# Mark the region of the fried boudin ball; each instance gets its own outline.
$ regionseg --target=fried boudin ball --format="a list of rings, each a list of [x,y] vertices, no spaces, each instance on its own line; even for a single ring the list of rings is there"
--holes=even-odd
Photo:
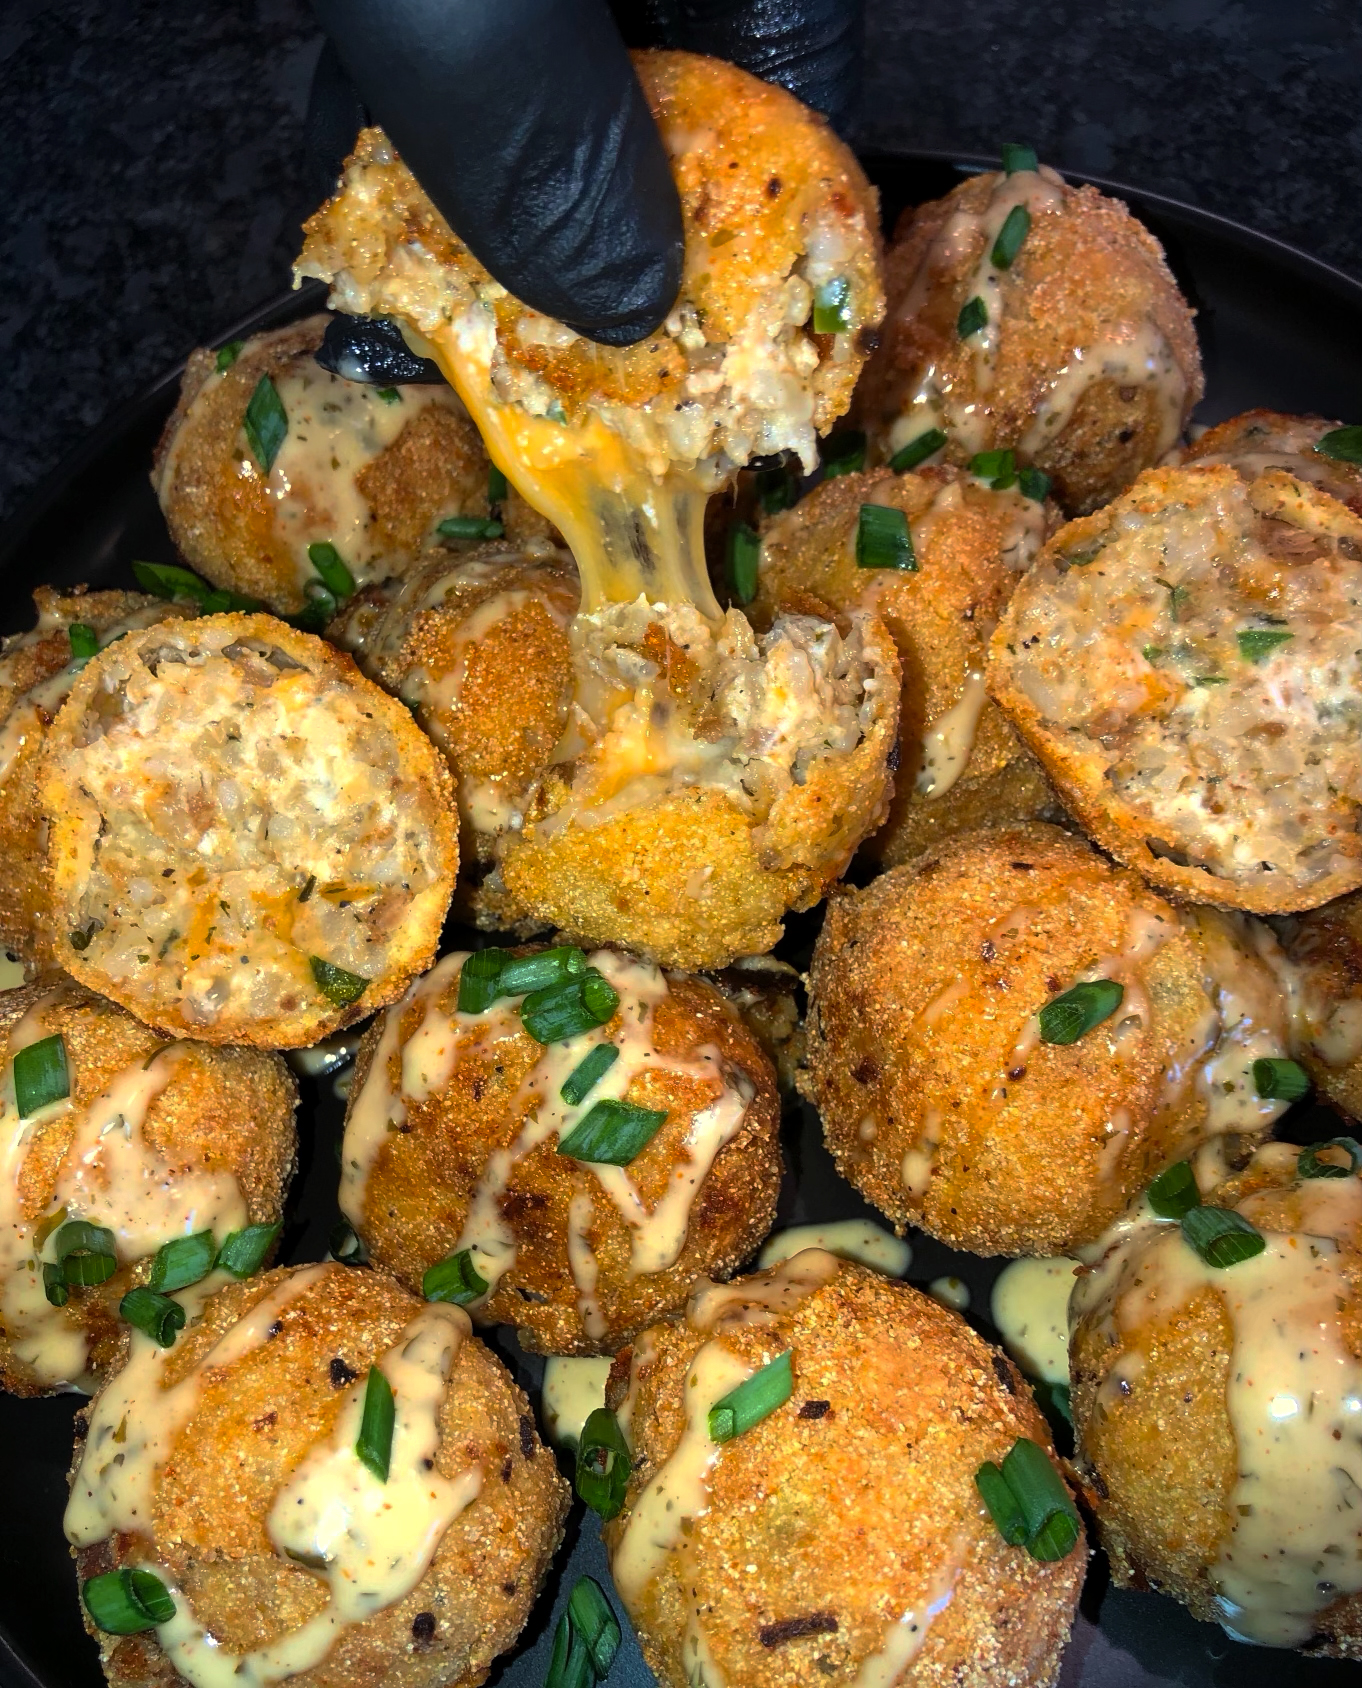
[[[1313,483],[1362,517],[1362,468],[1357,461],[1352,429],[1344,430],[1337,422],[1254,409],[1207,429],[1181,456],[1182,463],[1196,465],[1229,465],[1249,484],[1266,470],[1281,470]]]
[[[1074,189],[1032,159],[1005,173],[986,173],[962,182],[945,197],[904,213],[886,257],[887,310],[882,343],[868,364],[857,395],[857,413],[882,461],[936,429],[945,432],[947,458],[964,465],[980,451],[1006,449],[1051,476],[1061,505],[1077,514],[1108,502],[1174,446],[1204,387],[1192,313],[1168,270],[1160,245],[1123,205],[1088,186]]]
[[[33,593],[38,619],[35,629],[6,638],[0,648],[0,857],[6,865],[0,880],[0,945],[33,962],[42,946],[39,935],[47,910],[45,836],[38,791],[40,756],[47,730],[93,648],[161,620],[195,614],[192,606],[177,607],[143,594],[121,591],[89,592],[83,585],[64,591],[44,586]]]
[[[232,614],[166,623],[125,637],[89,662],[48,734],[41,794],[48,823],[55,950],[64,968],[162,1030],[215,1042],[241,1042],[279,1048],[311,1043],[394,999],[433,956],[457,869],[457,822],[449,774],[434,747],[401,706],[359,673],[349,657],[267,615]]]
[[[838,1169],[900,1227],[912,1223],[954,1246],[985,1254],[1058,1256],[1096,1238],[1159,1169],[1210,1139],[1249,1140],[1264,1133],[1285,1104],[1259,1099],[1251,1077],[1253,1061],[1287,1052],[1286,1005],[1276,981],[1229,918],[1208,910],[1184,917],[1127,870],[1111,866],[1083,840],[1042,824],[965,835],[855,891],[833,896],[810,973],[806,1093],[819,1109]]]
[[[1020,1681],[1041,1688],[1054,1682],[1077,1602],[1086,1556],[1080,1541],[1064,1558],[1043,1564],[1004,1542],[980,1500],[974,1473],[1025,1437],[1049,1452],[1048,1432],[1019,1373],[954,1314],[911,1287],[810,1249],[772,1271],[697,1291],[683,1320],[651,1329],[620,1359],[610,1382],[635,1462],[623,1514],[604,1531],[615,1584],[635,1626],[646,1660],[666,1688],[713,1680],[760,1688],[803,1688],[820,1681],[997,1688]],[[787,1354],[793,1388],[784,1404],[721,1445],[710,1440],[710,1409],[752,1374]],[[630,1366],[628,1394],[620,1403],[624,1365]]]
[[[521,972],[482,1013],[459,1012],[465,954],[449,955],[367,1030],[351,1087],[342,1155],[342,1207],[378,1263],[418,1290],[430,1268],[466,1249],[486,1288],[472,1309],[479,1322],[514,1324],[524,1347],[551,1353],[613,1353],[641,1327],[679,1308],[699,1276],[725,1276],[754,1252],[772,1224],[781,1174],[778,1097],[771,1063],[735,1011],[711,985],[603,950],[587,957],[561,947],[549,952],[516,952]],[[583,978],[605,987],[601,1009],[556,1042],[535,1015],[536,967],[574,997]],[[643,1109],[643,1137],[627,1152],[598,1137],[606,1126]],[[561,1090],[586,1061],[593,1081],[574,1100]]]
[[[902,672],[895,794],[886,824],[865,843],[864,852],[890,866],[917,855],[946,836],[977,826],[1042,818],[1055,814],[1055,799],[1039,766],[984,689],[984,666],[988,639],[1020,578],[1058,522],[1055,507],[946,466],[898,476],[888,469],[833,477],[763,528],[757,596],[748,613],[757,626],[768,625],[776,608],[818,602],[841,614],[861,608],[882,617],[897,646]],[[865,507],[902,511],[909,524],[906,564],[868,568],[861,557],[876,554],[859,542]]]
[[[1118,1583],[1160,1590],[1242,1640],[1362,1661],[1362,1433],[1362,1183],[1347,1151],[1272,1143],[1259,1150],[1246,1170],[1205,1194],[1199,1230],[1144,1212],[1104,1239],[1076,1284],[1070,1310],[1072,1402],[1081,1475]],[[1238,1247],[1228,1260],[1203,1241],[1233,1223]]]
[[[151,1257],[162,1244],[208,1229],[220,1246],[233,1231],[278,1221],[295,1159],[296,1084],[278,1055],[166,1039],[73,981],[56,977],[0,994],[3,1082],[0,1086],[0,1206],[0,1383],[13,1394],[30,1395],[94,1387],[116,1361],[120,1347],[119,1303],[130,1287],[147,1281]],[[102,1228],[111,1275],[84,1288],[61,1269],[75,1221]],[[54,1081],[44,1081],[43,1057],[57,1067]]]
[[[202,348],[190,356],[177,405],[156,448],[152,479],[174,541],[187,562],[217,586],[260,599],[279,614],[295,614],[308,604],[307,586],[320,577],[308,547],[331,545],[357,585],[405,571],[447,518],[501,518],[518,539],[544,532],[544,524],[517,497],[489,506],[489,462],[480,437],[453,388],[436,384],[384,388],[343,378],[322,367],[315,358],[328,318],[320,316],[245,341],[234,359]],[[268,420],[251,425],[246,416],[263,406],[284,423],[282,437],[268,450]]]
[[[1044,765],[1065,803],[1096,841],[1152,883],[1186,899],[1265,913],[1307,910],[1362,884],[1362,676],[1356,628],[1362,585],[1362,519],[1335,498],[1284,470],[1268,468],[1246,484],[1232,468],[1150,470],[1113,506],[1060,530],[1016,593],[990,647],[989,688]]]
[[[134,1334],[126,1363],[88,1409],[86,1434],[78,1443],[66,1520],[89,1613],[90,1579],[127,1566],[158,1578],[175,1613],[152,1632],[97,1636],[110,1688],[143,1688],[186,1680],[292,1681],[310,1688],[475,1688],[523,1629],[560,1538],[569,1494],[536,1432],[528,1401],[455,1306],[424,1305],[383,1274],[330,1265],[285,1269],[204,1295],[200,1285],[183,1297],[198,1312],[169,1350]],[[376,1390],[390,1401],[387,1436],[364,1408]]]

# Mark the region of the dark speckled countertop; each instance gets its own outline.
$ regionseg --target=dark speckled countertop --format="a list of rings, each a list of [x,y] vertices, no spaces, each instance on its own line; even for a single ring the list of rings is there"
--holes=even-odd
[[[162,0],[5,0],[0,9],[0,204],[0,348],[6,377],[0,397],[0,514],[8,514],[93,424],[169,365],[283,286],[310,196],[301,150],[302,118],[319,39],[306,0],[223,0],[198,7]],[[868,144],[993,153],[1002,139],[1031,140],[1055,165],[1107,175],[1246,221],[1355,273],[1362,273],[1362,7],[1352,0],[1064,0],[886,0],[869,8],[863,137]]]

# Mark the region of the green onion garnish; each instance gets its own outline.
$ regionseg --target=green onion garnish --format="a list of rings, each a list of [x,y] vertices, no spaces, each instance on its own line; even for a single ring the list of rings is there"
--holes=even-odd
[[[855,546],[857,567],[868,569],[888,569],[916,572],[918,567],[907,516],[900,508],[864,503],[860,508]]]
[[[1308,1073],[1295,1061],[1283,1058],[1259,1058],[1252,1063],[1252,1075],[1255,1091],[1259,1098],[1265,1100],[1280,1100],[1291,1103],[1299,1100],[1309,1092],[1311,1083]]]
[[[1040,1037],[1043,1042],[1054,1045],[1072,1045],[1113,1014],[1123,1000],[1124,988],[1119,982],[1107,979],[1081,982],[1045,1005],[1038,1014]]]
[[[594,1409],[586,1420],[578,1446],[575,1473],[575,1490],[586,1505],[607,1521],[617,1516],[622,1507],[632,1465],[629,1448],[614,1413],[606,1407]]]
[[[560,1089],[560,1099],[575,1107],[580,1104],[615,1062],[619,1054],[619,1047],[611,1043],[603,1043],[594,1047],[583,1059],[564,1082]]]
[[[708,1413],[708,1429],[711,1440],[723,1444],[744,1433],[766,1418],[789,1399],[792,1392],[791,1352],[786,1350],[720,1400]]]
[[[163,1582],[150,1571],[125,1567],[87,1579],[82,1586],[82,1599],[93,1623],[104,1632],[119,1635],[136,1634],[169,1622],[175,1615],[175,1604]]]
[[[268,474],[288,433],[288,415],[273,381],[267,373],[261,377],[254,390],[243,417],[243,426],[251,452],[262,471]]]
[[[274,1246],[282,1227],[276,1222],[255,1224],[229,1234],[218,1253],[217,1266],[239,1279],[244,1279],[258,1272]]]
[[[336,597],[318,576],[305,582],[303,589],[306,605],[297,614],[281,617],[287,624],[304,631],[320,633],[337,612],[338,602]]]
[[[826,479],[860,471],[864,468],[866,452],[866,437],[863,431],[843,430],[829,436],[820,444],[820,459]]]
[[[339,600],[353,595],[356,589],[356,583],[350,570],[343,560],[333,543],[325,541],[309,544],[308,549],[309,558],[325,586]]]
[[[1277,649],[1294,638],[1292,633],[1277,629],[1250,628],[1239,631],[1236,636],[1240,654],[1248,661],[1258,663]]]
[[[1026,1540],[1028,1532],[1025,1516],[1017,1499],[998,1465],[988,1460],[976,1470],[974,1481],[995,1526],[1006,1543],[1013,1546],[1022,1545]]]
[[[1002,1462],[1001,1473],[1020,1506],[1027,1528],[1026,1551],[1040,1562],[1065,1558],[1079,1539],[1080,1529],[1078,1514],[1067,1489],[1044,1450],[1027,1438],[1017,1440]]]
[[[44,1263],[42,1271],[45,1297],[50,1304],[60,1307],[66,1305],[69,1300],[69,1291],[62,1266],[58,1263]]]
[[[13,1070],[16,1104],[20,1118],[27,1118],[70,1095],[70,1077],[64,1042],[60,1034],[55,1034],[21,1048],[13,1057]]]
[[[342,1221],[335,1226],[329,1234],[328,1251],[337,1262],[350,1267],[361,1267],[369,1262],[369,1251],[363,1240],[348,1222]]]
[[[375,397],[384,403],[391,404],[401,402],[401,395],[397,387],[386,387],[375,390]]]
[[[1035,172],[1038,168],[1038,157],[1033,148],[1006,142],[1001,148],[1002,168],[1007,175],[1023,172]]]
[[[582,950],[574,946],[559,946],[526,956],[507,958],[502,965],[498,982],[498,996],[523,996],[567,981],[587,972],[587,960]]]
[[[761,542],[758,535],[746,522],[735,522],[729,528],[726,553],[726,574],[730,597],[741,608],[752,602],[757,595]]]
[[[1181,611],[1188,601],[1189,595],[1188,589],[1180,585],[1176,585],[1161,577],[1155,577],[1156,583],[1163,587],[1169,594],[1169,610],[1170,618],[1175,622],[1179,621]]]
[[[560,425],[566,426],[568,419],[566,409],[560,398],[554,397],[546,407],[544,414],[546,418]]]
[[[1145,660],[1152,665],[1156,664],[1166,653],[1165,648],[1151,644],[1142,647],[1142,654]]]
[[[1073,1424],[1070,1384],[1064,1383],[1038,1383],[1032,1386],[1038,1402],[1044,1412],[1049,1407],[1051,1422],[1056,1417],[1060,1418],[1072,1428]]]
[[[215,361],[215,365],[217,373],[223,373],[235,363],[244,347],[244,340],[235,340],[226,343],[218,350]]]
[[[521,1006],[522,1025],[536,1041],[546,1045],[566,1041],[607,1022],[618,1008],[619,998],[613,987],[596,969],[591,968],[581,975],[527,996]]]
[[[1212,675],[1193,676],[1191,683],[1194,687],[1208,687],[1228,683],[1226,676]]]
[[[55,1234],[54,1249],[57,1259],[57,1269],[65,1286],[93,1287],[106,1282],[117,1270],[114,1233],[110,1230],[79,1219],[62,1224]],[[45,1286],[52,1275],[44,1271]]]
[[[597,1679],[604,1680],[612,1666],[621,1641],[621,1629],[613,1611],[600,1586],[591,1577],[582,1577],[576,1583],[569,1598],[568,1612],[573,1630],[582,1637],[589,1651]]]
[[[1362,1144],[1352,1137],[1339,1137],[1302,1148],[1297,1160],[1297,1175],[1304,1179],[1329,1178],[1342,1178],[1355,1175],[1362,1166]],[[1348,1156],[1349,1166],[1345,1168],[1334,1162],[1319,1159],[1321,1152],[1331,1149],[1340,1150]]]
[[[487,489],[488,502],[490,506],[496,506],[506,501],[509,495],[509,486],[506,475],[494,465],[489,465]]]
[[[501,996],[500,983],[501,972],[511,958],[509,952],[502,948],[491,947],[469,954],[460,971],[457,1010],[462,1014],[480,1014]]]
[[[1018,479],[1014,449],[1007,448],[990,450],[977,453],[972,457],[969,467],[972,474],[989,482],[993,490],[1006,490],[1016,483]]]
[[[652,1138],[667,1118],[667,1110],[648,1109],[619,1100],[607,1099],[596,1102],[584,1117],[558,1145],[557,1153],[585,1163],[624,1166],[632,1162]]]
[[[185,1326],[186,1314],[184,1307],[172,1298],[145,1287],[136,1287],[125,1294],[120,1301],[119,1312],[122,1319],[153,1339],[162,1348],[173,1347],[178,1331]]]
[[[177,1238],[160,1247],[153,1260],[148,1284],[152,1291],[168,1294],[201,1281],[212,1269],[217,1256],[215,1240],[211,1229],[185,1237]]]
[[[1349,425],[1332,430],[1321,437],[1314,447],[1315,451],[1335,460],[1362,465],[1362,425]]]
[[[987,326],[988,318],[987,308],[982,297],[976,295],[967,300],[960,310],[957,320],[957,332],[960,339],[966,340]]]
[[[73,660],[87,661],[98,653],[99,645],[98,635],[95,629],[87,624],[77,622],[69,625],[67,630]]]
[[[944,430],[935,427],[925,431],[906,444],[889,459],[888,466],[897,473],[902,473],[915,469],[943,448],[948,442],[948,437]]]
[[[490,540],[502,537],[505,530],[502,522],[495,519],[470,516],[453,516],[443,520],[438,524],[437,531],[442,538],[460,540]]]
[[[358,1001],[366,989],[369,981],[318,957],[311,956],[309,962],[314,979],[320,991],[335,1007],[347,1007]]]
[[[813,332],[833,334],[847,330],[850,326],[850,283],[846,277],[836,277],[819,287],[814,293],[813,312]]]
[[[1031,227],[1030,212],[1024,204],[1017,204],[1012,207],[1002,225],[991,252],[991,261],[994,267],[1006,271],[1011,267]]]
[[[196,574],[179,566],[136,560],[130,565],[135,578],[143,590],[167,601],[186,600],[196,603],[209,614],[230,610],[253,611],[263,607],[260,600],[212,588]]]
[[[1182,1216],[1181,1225],[1183,1238],[1205,1263],[1217,1269],[1224,1269],[1251,1258],[1262,1252],[1265,1246],[1263,1237],[1252,1224],[1235,1211],[1209,1206],[1197,1206]]]
[[[115,1253],[115,1238],[112,1230],[83,1220],[70,1220],[61,1225],[55,1236],[54,1249],[58,1259],[63,1260],[76,1251],[84,1251],[111,1254]]]
[[[386,1483],[388,1478],[395,1416],[394,1396],[389,1381],[379,1367],[371,1366],[367,1379],[360,1432],[355,1444],[355,1453],[368,1470],[381,1482]]]
[[[1017,479],[1021,492],[1027,499],[1042,503],[1048,497],[1051,486],[1051,478],[1042,471],[1032,466],[1027,466],[1019,469]]]
[[[1185,1214],[1201,1204],[1200,1193],[1190,1162],[1181,1161],[1168,1167],[1151,1182],[1146,1193],[1153,1212],[1160,1217],[1171,1220],[1181,1219]]]
[[[490,1286],[473,1265],[471,1250],[463,1249],[445,1258],[428,1269],[423,1275],[422,1292],[427,1302],[444,1302],[462,1306],[470,1304],[487,1294]]]
[[[560,1617],[555,1633],[549,1665],[544,1681],[544,1688],[595,1688],[596,1676],[585,1637],[576,1631],[572,1623],[569,1611],[565,1610]]]

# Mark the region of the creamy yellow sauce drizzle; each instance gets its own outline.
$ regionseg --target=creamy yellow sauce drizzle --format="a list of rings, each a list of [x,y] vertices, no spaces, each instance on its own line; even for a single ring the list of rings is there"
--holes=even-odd
[[[933,1278],[927,1285],[927,1293],[940,1304],[954,1311],[962,1313],[968,1310],[971,1303],[971,1293],[968,1286],[958,1277],[950,1275]]]
[[[1069,1383],[1069,1340],[1068,1305],[1080,1262],[1066,1257],[1019,1259],[1008,1264],[995,1281],[991,1296],[991,1317],[1008,1352],[1028,1376],[1053,1384]]]
[[[800,1225],[777,1232],[764,1245],[758,1258],[758,1268],[764,1270],[784,1262],[807,1249],[818,1249],[895,1277],[903,1277],[911,1266],[912,1252],[909,1243],[865,1218]]]
[[[541,1393],[541,1407],[549,1436],[561,1444],[576,1444],[591,1412],[604,1407],[606,1386],[613,1363],[612,1357],[574,1357],[552,1356],[546,1362]]]
[[[912,1608],[890,1627],[882,1648],[864,1660],[853,1682],[853,1688],[896,1688],[921,1650],[933,1620],[950,1604],[961,1567],[957,1559],[945,1566],[937,1578],[927,1601],[919,1608]]]
[[[979,722],[987,697],[986,681],[982,670],[972,670],[966,675],[961,696],[957,703],[929,725],[924,736],[920,768],[916,778],[916,792],[921,797],[940,798],[953,787],[964,771],[972,753]]]
[[[1151,452],[1155,458],[1161,457],[1177,443],[1186,401],[1186,378],[1167,339],[1151,321],[1140,324],[1128,340],[1074,348],[1019,442],[1019,450],[1031,456],[1039,453],[1065,429],[1084,393],[1101,380],[1123,388],[1153,388],[1158,402],[1158,431]]]

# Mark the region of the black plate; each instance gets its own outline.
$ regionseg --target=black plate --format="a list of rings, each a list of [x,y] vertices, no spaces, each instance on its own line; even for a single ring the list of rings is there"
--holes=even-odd
[[[1362,284],[1280,243],[1205,212],[1093,178],[1096,185],[1122,197],[1162,241],[1180,283],[1196,308],[1209,391],[1197,419],[1213,423],[1255,405],[1354,420],[1362,381]],[[131,586],[130,559],[175,560],[148,478],[151,449],[175,397],[178,369],[103,424],[42,486],[0,537],[0,632],[33,625],[28,592],[39,583]],[[0,1396],[0,1457],[5,1505],[0,1541],[0,1683],[6,1688],[101,1688],[96,1651],[80,1626],[72,1568],[61,1528],[75,1403],[70,1397],[32,1402]],[[1210,1688],[1357,1687],[1357,1666],[1241,1646],[1162,1597],[1110,1589],[1101,1555],[1093,1559],[1060,1688]],[[303,1081],[301,1170],[290,1204],[285,1259],[320,1259],[337,1212],[334,1147],[342,1117],[327,1080]],[[551,1582],[520,1645],[491,1675],[491,1688],[541,1688],[554,1624],[575,1576],[586,1572],[610,1586],[594,1520],[577,1506]],[[811,1110],[801,1108],[785,1121],[788,1173],[778,1223],[875,1215],[835,1173]],[[867,165],[882,194],[887,228],[903,206],[939,195],[986,160],[914,155],[870,158]],[[986,1311],[997,1264],[953,1252],[914,1233],[911,1280],[923,1283],[946,1273],[961,1277],[971,1289],[974,1321],[993,1338]],[[224,341],[279,325],[321,307],[322,290],[314,285],[282,297],[222,333]],[[611,1676],[612,1688],[651,1688],[653,1680],[629,1638]],[[543,1361],[522,1355],[512,1340],[496,1344],[528,1390],[537,1390]],[[1301,1142],[1335,1134],[1333,1115],[1316,1123],[1298,1110],[1283,1132]],[[794,922],[782,951],[805,957],[817,923],[817,915]]]

